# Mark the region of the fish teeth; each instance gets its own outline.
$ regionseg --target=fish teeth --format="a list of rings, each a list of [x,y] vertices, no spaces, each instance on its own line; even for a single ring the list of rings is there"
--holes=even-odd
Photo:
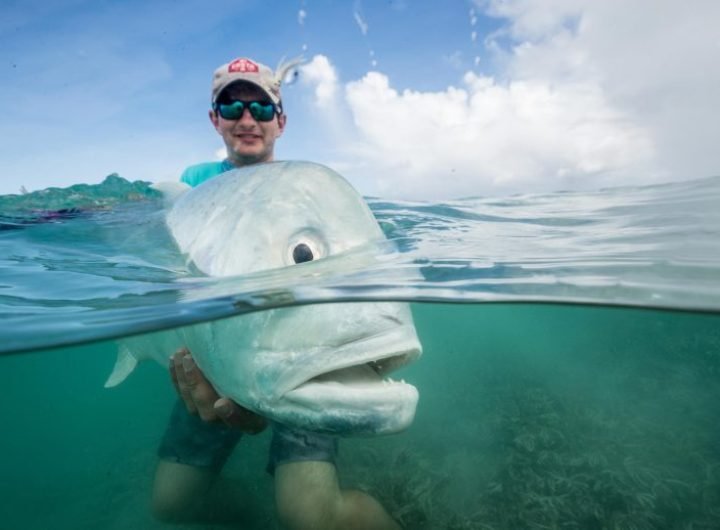
[[[390,377],[385,377],[382,381],[384,385],[401,384],[406,384],[405,380],[403,378],[399,381],[395,380]]]

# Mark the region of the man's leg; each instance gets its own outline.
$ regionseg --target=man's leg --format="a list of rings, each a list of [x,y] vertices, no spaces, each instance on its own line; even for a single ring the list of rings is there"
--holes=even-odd
[[[337,438],[288,427],[274,423],[268,470],[275,478],[276,504],[279,518],[283,525],[292,530],[386,530],[399,530],[400,526],[390,517],[378,501],[363,492],[340,489],[335,464],[338,449]]]
[[[399,524],[393,520],[377,500],[365,493],[355,490],[340,490],[335,465],[329,462],[313,461],[287,462],[275,468],[275,486],[278,515],[283,525],[290,530],[401,530]]]
[[[213,471],[179,463],[160,460],[157,466],[153,487],[152,500],[152,507],[153,515],[159,519],[168,522],[175,522],[196,520],[203,503],[218,475]]]
[[[259,505],[249,489],[236,482],[220,477],[216,471],[160,460],[157,466],[153,488],[152,503],[153,515],[160,520],[173,523],[226,523],[248,521],[259,516],[255,507]]]
[[[172,412],[169,423],[158,450],[159,462],[157,467],[153,489],[152,504],[153,515],[162,520],[172,522],[203,521],[237,521],[253,503],[248,502],[247,495],[233,482],[219,478],[220,471],[241,437],[241,432],[221,424],[204,422],[198,416],[189,414],[182,401],[178,400]]]

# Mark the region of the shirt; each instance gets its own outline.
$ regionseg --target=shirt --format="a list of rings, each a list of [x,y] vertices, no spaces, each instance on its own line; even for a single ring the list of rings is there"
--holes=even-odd
[[[192,187],[195,187],[207,180],[213,177],[235,168],[226,158],[225,160],[218,162],[206,162],[190,166],[185,169],[180,178],[180,181],[187,184]]]

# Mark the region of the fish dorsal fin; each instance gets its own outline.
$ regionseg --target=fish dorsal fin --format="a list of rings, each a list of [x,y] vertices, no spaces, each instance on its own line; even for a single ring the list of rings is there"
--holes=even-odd
[[[188,184],[176,181],[163,181],[151,185],[151,188],[160,192],[163,194],[163,200],[167,206],[171,206],[186,192],[191,188]]]
[[[124,346],[120,346],[116,362],[112,371],[105,383],[103,387],[108,388],[113,387],[124,381],[136,367],[138,363],[138,359]]]

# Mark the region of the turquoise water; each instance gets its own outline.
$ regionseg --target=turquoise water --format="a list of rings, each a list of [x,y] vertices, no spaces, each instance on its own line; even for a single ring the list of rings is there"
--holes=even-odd
[[[370,270],[306,275],[301,289],[296,277],[276,273],[221,280],[200,279],[178,254],[163,229],[159,200],[142,186],[113,180],[113,191],[99,186],[48,197],[0,197],[0,352],[0,373],[5,381],[0,446],[0,529],[161,528],[147,510],[157,447],[174,396],[164,369],[145,363],[122,385],[109,391],[101,387],[115,360],[113,337],[210,318],[218,318],[284,304],[377,298],[410,300],[425,356],[398,374],[417,386],[421,396],[416,421],[406,432],[385,438],[343,440],[339,473],[344,484],[372,491],[409,529],[542,528],[720,528],[720,215],[717,211],[720,179],[708,179],[684,184],[496,199],[468,199],[436,205],[370,199],[371,207],[400,253],[383,253]],[[226,474],[255,492],[260,513],[248,528],[275,528],[271,479],[264,473],[269,437],[246,437],[226,468]],[[59,217],[48,216],[47,209],[82,209]]]
[[[720,177],[687,182],[637,188],[617,188],[593,192],[464,199],[441,203],[414,203],[369,199],[369,204],[393,244],[360,250],[374,255],[374,265],[353,266],[353,259],[331,258],[284,269],[231,278],[203,278],[182,258],[165,228],[160,197],[146,185],[112,177],[103,184],[0,198],[0,318],[4,323],[0,338],[0,352],[12,352],[114,337],[291,304],[345,300],[382,299],[476,303],[499,302],[552,302],[632,306],[715,312],[720,305]],[[71,213],[57,217],[47,212],[60,209]]]

